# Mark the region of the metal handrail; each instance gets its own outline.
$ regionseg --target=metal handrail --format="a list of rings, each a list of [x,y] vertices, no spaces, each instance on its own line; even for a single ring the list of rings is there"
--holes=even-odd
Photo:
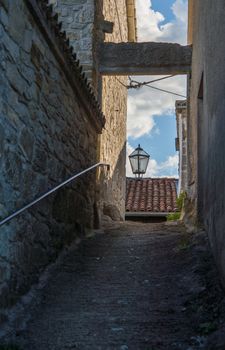
[[[100,166],[106,166],[108,171],[110,167],[110,165],[108,164],[99,162],[99,163],[96,164],[90,167],[71,177],[65,181],[58,185],[39,197],[23,207],[12,214],[8,216],[1,221],[0,222],[0,226],[1,226],[12,220],[14,218],[26,210],[30,208],[42,200],[58,190],[59,189],[68,184],[74,180],[78,177]]]

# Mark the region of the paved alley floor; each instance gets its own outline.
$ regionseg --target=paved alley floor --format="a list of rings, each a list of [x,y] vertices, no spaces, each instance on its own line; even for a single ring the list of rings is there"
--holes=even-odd
[[[124,350],[164,350],[221,349],[216,347],[211,348],[206,345],[208,334],[214,331],[218,325],[218,315],[213,317],[209,299],[209,293],[213,299],[214,313],[216,309],[214,291],[222,299],[220,287],[207,285],[211,277],[207,273],[216,274],[207,268],[210,260],[206,238],[204,233],[200,233],[193,237],[185,233],[183,228],[178,226],[167,226],[163,224],[148,224],[127,222],[105,230],[104,234],[100,233],[93,237],[85,240],[65,257],[63,262],[56,270],[43,291],[42,301],[27,325],[27,329],[17,333],[16,341],[22,350],[62,350],[66,349],[91,350],[109,350],[113,349]]]

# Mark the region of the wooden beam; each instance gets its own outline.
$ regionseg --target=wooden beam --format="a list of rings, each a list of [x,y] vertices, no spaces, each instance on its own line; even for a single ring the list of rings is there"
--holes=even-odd
[[[172,43],[142,42],[144,43],[106,43],[100,44],[98,52],[99,68],[99,72],[103,75],[160,75],[183,74],[190,72],[191,68],[192,46],[182,46],[178,44]]]

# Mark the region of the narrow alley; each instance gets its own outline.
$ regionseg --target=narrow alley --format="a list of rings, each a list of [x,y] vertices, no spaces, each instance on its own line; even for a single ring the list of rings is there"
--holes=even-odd
[[[224,154],[225,144],[225,70],[224,66],[225,58],[225,0],[0,0],[0,350],[225,350],[225,188],[224,184],[225,168]],[[152,220],[152,222],[128,222],[127,217],[131,220]],[[179,220],[171,223],[162,220]]]
[[[62,350],[70,349],[89,350],[125,349],[138,350],[164,350],[225,349],[225,343],[217,347],[213,340],[214,331],[220,328],[225,308],[225,301],[209,251],[205,232],[199,232],[193,236],[184,232],[184,227],[171,224],[149,224],[127,222],[113,225],[106,230],[82,241],[78,246],[69,251],[53,273],[42,293],[41,301],[24,328],[17,330],[16,343],[24,350]],[[216,331],[216,343],[221,339]]]

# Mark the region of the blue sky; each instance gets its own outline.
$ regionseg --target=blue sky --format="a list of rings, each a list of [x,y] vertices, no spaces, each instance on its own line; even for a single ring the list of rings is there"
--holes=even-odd
[[[129,90],[128,99],[128,128],[127,132],[128,136],[128,140],[127,153],[129,154],[140,143],[143,148],[150,154],[151,158],[146,176],[156,177],[161,176],[178,176],[178,155],[175,149],[176,126],[175,111],[175,101],[182,98],[153,90],[147,87],[144,87],[138,90]],[[138,41],[153,41],[186,43],[187,11],[187,0],[136,0],[138,35]],[[186,96],[186,78],[183,76],[177,76],[153,84],[154,86],[176,92]],[[139,81],[148,81],[159,78],[160,76],[137,76],[132,78]],[[131,169],[127,161],[127,175],[132,176]]]
[[[165,21],[168,22],[172,21],[174,18],[174,14],[172,10],[172,6],[174,2],[174,0],[152,0],[152,7],[154,10],[159,12],[163,14],[165,18]]]
[[[142,136],[137,139],[129,138],[129,142],[132,147],[135,148],[137,147],[137,143],[138,141],[145,150],[150,150],[150,155],[152,156],[160,162],[165,161],[170,155],[174,153],[174,140],[176,136],[176,124],[174,115],[163,115],[155,119],[155,125],[153,129],[151,134]]]

